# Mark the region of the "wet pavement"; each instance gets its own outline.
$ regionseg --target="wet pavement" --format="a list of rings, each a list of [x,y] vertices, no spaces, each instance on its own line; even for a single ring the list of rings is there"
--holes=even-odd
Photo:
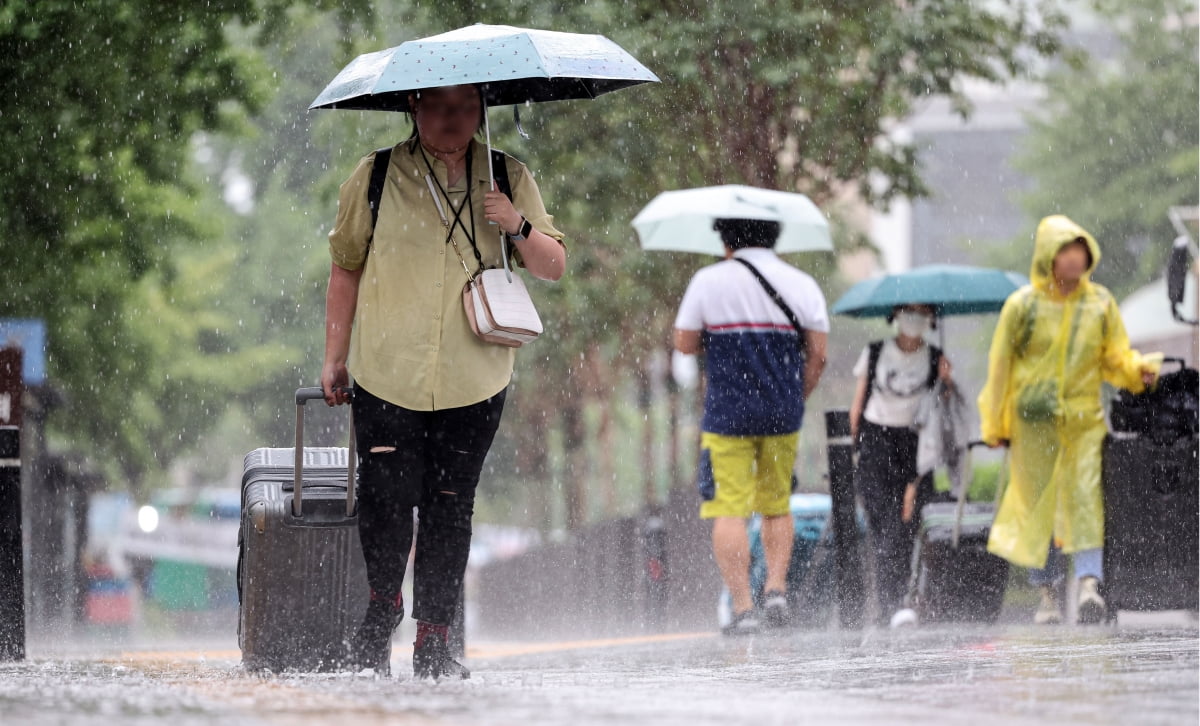
[[[706,633],[653,636],[600,641],[503,643],[477,640],[468,653],[472,680],[436,683],[412,680],[408,651],[398,644],[392,661],[397,678],[379,679],[369,675],[259,675],[243,673],[233,644],[208,644],[202,650],[151,650],[73,653],[71,643],[47,642],[24,663],[0,665],[0,724],[152,724],[191,725],[336,723],[350,718],[355,724],[681,724],[909,723],[1034,724],[1196,724],[1200,718],[1200,656],[1195,621],[1145,627],[1041,628],[1014,626],[924,628],[904,631],[801,631],[782,636],[729,639]]]

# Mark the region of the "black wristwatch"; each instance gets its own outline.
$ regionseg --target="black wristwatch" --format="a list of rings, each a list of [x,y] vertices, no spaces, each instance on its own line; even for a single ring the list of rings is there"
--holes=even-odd
[[[511,240],[516,241],[521,241],[527,239],[532,232],[532,224],[522,216],[522,223],[517,233],[508,235]]]

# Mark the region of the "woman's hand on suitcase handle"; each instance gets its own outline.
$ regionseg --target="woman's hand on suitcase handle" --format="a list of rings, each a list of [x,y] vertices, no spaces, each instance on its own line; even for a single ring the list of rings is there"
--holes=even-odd
[[[328,363],[323,368],[321,379],[321,386],[325,396],[325,402],[330,406],[342,405],[351,401],[351,392],[349,388],[349,373],[344,363]]]

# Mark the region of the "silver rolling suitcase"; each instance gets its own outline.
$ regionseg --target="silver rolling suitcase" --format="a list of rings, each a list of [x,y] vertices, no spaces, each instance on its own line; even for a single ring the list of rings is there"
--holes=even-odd
[[[349,448],[303,448],[304,403],[322,398],[321,388],[303,388],[296,391],[297,417],[295,448],[259,448],[246,455],[242,484],[242,501],[237,580],[240,600],[239,637],[243,665],[250,670],[326,671],[341,668],[347,644],[365,613],[369,594],[355,508],[355,458],[353,430]]]

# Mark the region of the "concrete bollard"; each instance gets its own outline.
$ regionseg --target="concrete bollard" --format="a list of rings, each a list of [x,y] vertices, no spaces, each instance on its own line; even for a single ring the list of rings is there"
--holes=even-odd
[[[24,389],[22,374],[22,350],[15,348],[2,348],[0,352],[0,661],[17,661],[25,659],[25,607],[21,491],[21,454],[20,439],[22,394]]]
[[[840,625],[844,628],[859,628],[863,626],[864,588],[853,478],[853,443],[850,433],[849,411],[844,409],[830,409],[825,412],[835,570],[835,595]]]

